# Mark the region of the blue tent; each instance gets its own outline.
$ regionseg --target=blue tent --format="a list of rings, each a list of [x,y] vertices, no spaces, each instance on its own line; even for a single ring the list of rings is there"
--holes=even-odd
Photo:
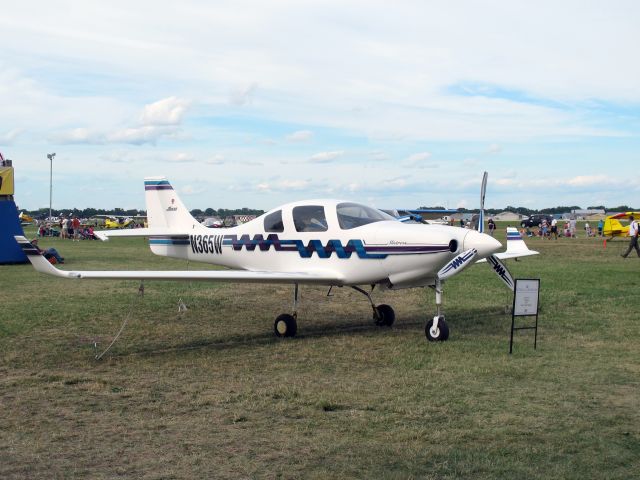
[[[24,235],[24,233],[19,219],[16,205],[13,200],[4,200],[0,197],[0,264],[21,263],[26,263],[28,260],[15,240],[13,235]]]

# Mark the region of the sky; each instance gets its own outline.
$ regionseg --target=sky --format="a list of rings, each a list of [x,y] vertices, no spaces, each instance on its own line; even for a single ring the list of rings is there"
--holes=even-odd
[[[15,163],[16,203],[23,209],[49,208],[49,153],[57,153],[53,161],[53,208],[144,208],[143,177],[166,175],[188,208],[272,208],[286,202],[315,198],[339,198],[362,202],[381,208],[457,207],[478,208],[482,172],[489,171],[486,208],[517,206],[540,208],[562,205],[595,206],[640,205],[640,27],[640,1],[374,1],[198,1],[164,2],[118,1],[28,1],[3,4],[0,28],[0,152]]]

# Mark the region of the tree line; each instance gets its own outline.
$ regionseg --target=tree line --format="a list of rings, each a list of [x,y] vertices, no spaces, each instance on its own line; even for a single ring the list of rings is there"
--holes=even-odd
[[[558,206],[549,208],[537,209],[532,209],[524,207],[519,207],[509,206],[499,209],[486,208],[484,213],[487,215],[495,215],[504,211],[508,211],[523,215],[529,216],[535,214],[544,214],[549,215],[570,213],[574,210],[582,210],[582,207],[574,205],[575,206]],[[586,208],[589,210],[595,210],[599,209],[608,212],[616,212],[639,211],[627,205],[623,205],[612,207],[607,207],[600,205],[598,206],[590,206]],[[480,210],[478,209],[457,208],[456,211],[460,213],[476,213]],[[433,207],[418,207],[421,209],[444,209],[444,207],[438,206]]]
[[[80,218],[91,218],[100,215],[110,215],[122,217],[146,216],[145,210],[115,208],[107,210],[88,207],[83,209],[71,208],[52,210],[52,216],[76,216]],[[579,210],[583,208],[575,206],[559,206],[537,210],[524,207],[507,206],[501,209],[485,209],[486,215],[495,215],[504,211],[510,211],[521,215],[544,214],[548,215],[569,213],[573,210]],[[214,209],[210,207],[205,209],[194,209],[189,212],[196,218],[218,217],[223,219],[228,216],[235,215],[254,215],[258,216],[264,213],[264,210],[249,208],[245,207],[236,209]],[[611,207],[599,206],[588,206],[587,209],[600,209],[610,212],[639,211],[627,205]],[[49,213],[49,208],[42,208],[35,210],[23,210],[34,218],[41,219],[48,217]],[[478,209],[457,208],[456,211],[460,213],[477,213]],[[423,206],[418,209],[445,209],[441,206],[427,207]]]
[[[63,216],[75,216],[79,218],[90,218],[102,215],[111,215],[117,217],[124,217],[145,216],[147,211],[143,210],[115,208],[111,209],[98,209],[89,207],[82,209],[74,208],[52,209],[52,216],[58,217]],[[265,212],[262,210],[243,207],[238,209],[227,209],[223,208],[219,209],[207,208],[204,210],[198,209],[194,209],[189,212],[196,218],[215,217],[223,218],[233,215],[260,215]],[[49,208],[41,208],[36,210],[19,210],[24,212],[37,219],[43,219],[49,216]]]

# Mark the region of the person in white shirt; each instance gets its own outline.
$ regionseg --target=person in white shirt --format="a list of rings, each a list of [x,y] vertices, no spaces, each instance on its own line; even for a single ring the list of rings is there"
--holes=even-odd
[[[633,216],[629,216],[629,221],[630,221],[628,234],[630,238],[629,246],[625,253],[621,255],[624,258],[626,258],[634,247],[638,256],[640,259],[640,249],[638,245],[638,240],[639,228],[638,223]]]
[[[551,234],[554,235],[555,240],[559,239],[558,238],[557,221],[558,220],[554,217],[551,222]]]

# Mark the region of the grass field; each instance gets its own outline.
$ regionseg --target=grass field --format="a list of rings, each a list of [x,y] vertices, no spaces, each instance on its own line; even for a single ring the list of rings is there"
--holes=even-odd
[[[534,351],[531,331],[517,333],[513,355],[508,355],[511,295],[486,265],[475,265],[446,284],[444,302],[451,335],[449,342],[427,343],[423,323],[435,310],[432,290],[420,289],[375,294],[376,303],[390,303],[398,316],[393,329],[374,327],[367,299],[347,289],[335,289],[333,298],[322,288],[303,287],[297,338],[278,340],[272,334],[274,316],[291,309],[291,286],[148,282],[143,300],[137,297],[137,282],[63,280],[38,274],[28,265],[0,266],[0,403],[0,478],[504,478],[621,479],[638,478],[640,465],[640,259],[619,257],[627,242],[610,242],[605,250],[600,240],[583,238],[546,241],[535,238],[527,242],[542,255],[508,263],[514,278],[541,278],[541,308],[538,349]],[[67,260],[64,269],[184,269],[185,263],[153,256],[142,239],[125,239],[106,243],[43,240],[41,246],[55,246]],[[96,351],[104,349],[131,311],[130,321],[119,340],[100,362],[93,359]],[[178,314],[178,299],[190,306],[187,312]]]

